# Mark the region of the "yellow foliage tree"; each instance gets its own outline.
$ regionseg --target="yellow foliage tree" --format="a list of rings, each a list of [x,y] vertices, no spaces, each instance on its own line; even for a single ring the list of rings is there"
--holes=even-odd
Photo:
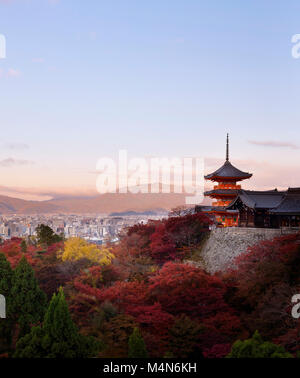
[[[102,247],[96,246],[98,245],[88,243],[87,241],[78,237],[74,237],[67,240],[64,245],[64,250],[60,254],[61,259],[64,261],[74,261],[86,258],[91,261],[99,263],[101,265],[109,265],[114,257],[109,248]]]

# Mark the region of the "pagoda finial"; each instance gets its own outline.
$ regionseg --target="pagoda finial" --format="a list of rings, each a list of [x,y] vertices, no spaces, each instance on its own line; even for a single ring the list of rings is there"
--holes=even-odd
[[[227,132],[227,136],[226,151],[226,161],[229,161],[229,135]]]

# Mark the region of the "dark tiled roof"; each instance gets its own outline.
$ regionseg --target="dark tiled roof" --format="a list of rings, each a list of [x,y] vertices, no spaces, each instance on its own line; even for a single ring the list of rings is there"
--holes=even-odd
[[[228,161],[227,161],[223,164],[224,165],[214,172],[205,176],[205,179],[226,178],[235,178],[244,179],[249,178],[253,175],[252,174],[245,172],[242,171],[235,167]]]
[[[239,190],[237,192],[237,197],[226,207],[202,206],[197,206],[197,211],[228,211],[232,210],[233,205],[239,200],[245,205],[250,208],[255,209],[267,209],[271,213],[279,215],[300,215],[300,188],[290,188],[286,191],[278,191],[277,189],[268,191],[261,191]]]
[[[288,188],[287,194],[296,194],[300,195],[300,187],[295,187],[297,188]]]
[[[198,212],[202,212],[211,211],[213,208],[213,206],[206,206],[202,205],[198,205],[195,207],[195,211]]]
[[[205,212],[217,210],[226,210],[226,207],[218,206],[220,207],[212,206],[207,206],[201,205],[197,205],[195,209],[197,213],[198,212]]]
[[[234,210],[226,210],[228,209],[224,206],[206,206],[198,205],[195,207],[195,211],[198,212],[202,212],[219,211],[225,211],[229,213],[235,213],[238,211]]]
[[[266,191],[256,191],[240,190],[237,198],[226,208],[230,208],[239,198],[248,208],[259,208],[272,209],[277,207],[281,202],[286,192],[280,192],[276,190]]]
[[[297,214],[300,215],[300,188],[290,188],[286,193],[283,198],[279,205],[271,210],[272,213],[281,215],[288,214],[293,215]]]
[[[217,190],[213,190],[204,192],[204,195],[210,195],[214,194],[225,195],[236,195],[238,194],[238,190],[236,189],[215,189]]]

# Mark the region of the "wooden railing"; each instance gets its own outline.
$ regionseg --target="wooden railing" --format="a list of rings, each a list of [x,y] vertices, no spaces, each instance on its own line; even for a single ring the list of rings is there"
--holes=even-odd
[[[214,190],[223,189],[233,189],[237,190],[241,189],[241,185],[229,184],[219,184],[214,186]]]

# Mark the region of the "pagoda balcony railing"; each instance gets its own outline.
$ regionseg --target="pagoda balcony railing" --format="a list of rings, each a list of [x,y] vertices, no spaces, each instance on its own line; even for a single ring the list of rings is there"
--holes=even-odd
[[[233,189],[237,190],[241,189],[241,185],[229,184],[219,184],[214,186],[214,190],[223,189]]]
[[[218,207],[220,206],[222,207],[227,206],[232,202],[230,201],[218,201],[216,202],[212,202],[212,206]]]

